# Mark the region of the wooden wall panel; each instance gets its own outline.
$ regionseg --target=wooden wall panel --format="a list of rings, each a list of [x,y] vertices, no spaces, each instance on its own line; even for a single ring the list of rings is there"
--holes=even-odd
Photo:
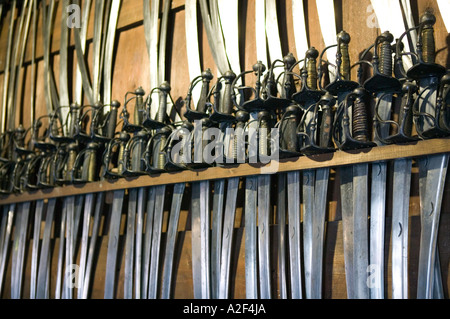
[[[115,49],[112,96],[123,104],[125,93],[142,86],[147,94],[151,89],[149,85],[150,67],[143,26],[142,1],[123,0],[119,17]],[[324,279],[324,298],[346,298],[339,185],[339,176],[333,168],[329,184]],[[184,0],[173,0],[170,16],[166,62],[166,74],[172,88],[171,93],[178,109],[182,106],[180,100],[185,98],[189,83],[188,64],[186,52]],[[371,13],[366,10],[371,0],[336,0],[337,31],[344,30],[350,33],[352,40],[350,44],[351,62],[356,62],[360,53],[371,44],[382,30],[368,26],[367,21]],[[187,190],[183,203],[177,243],[179,247],[175,274],[176,280],[174,298],[192,298],[192,268],[189,203],[191,194]],[[242,70],[250,69],[256,61],[255,22],[255,1],[244,0],[240,2],[239,19],[241,28],[239,37],[241,65]],[[241,195],[236,214],[234,252],[232,264],[232,297],[245,298],[244,250],[245,244],[243,239],[245,234]],[[420,236],[418,184],[418,169],[415,165],[413,169],[410,208],[411,238],[410,247],[412,254],[410,273],[411,282],[410,296],[415,297],[418,257],[417,248]],[[416,24],[420,15],[428,8],[433,9],[437,19],[435,27],[436,46],[438,50],[437,61],[448,68],[450,64],[450,55],[448,47],[450,37],[445,28],[435,0],[411,0]],[[18,106],[15,125],[23,124],[27,128],[31,123],[30,109],[31,67],[30,41],[28,43],[18,93]],[[450,222],[450,188],[447,180],[442,208],[442,219],[440,237],[441,261],[446,297],[450,284],[450,247],[448,233]],[[303,58],[304,52],[297,52],[295,46],[291,0],[277,2],[279,29],[283,54],[291,52],[299,59]],[[304,0],[304,4],[309,44],[320,51],[326,47],[321,34],[315,0]],[[46,114],[43,79],[42,34],[40,30],[37,37],[36,97],[36,117]],[[101,237],[92,297],[103,298],[104,276],[108,239],[106,229]],[[57,0],[56,15],[51,46],[53,70],[57,87],[59,86],[59,47],[61,2]],[[202,69],[210,68],[216,79],[218,75],[204,29],[201,23],[201,16],[199,11],[199,38]],[[3,17],[0,35],[0,88],[3,88],[5,54],[6,50],[8,12]],[[92,71],[92,44],[94,11],[92,7],[89,24],[86,63]],[[73,80],[76,61],[73,36],[71,34],[68,65]],[[56,228],[54,237],[52,273],[56,268],[59,234]],[[386,227],[386,257],[390,264],[390,223]],[[32,250],[28,251],[24,282],[28,283]],[[119,274],[118,297],[123,297],[123,266]],[[273,247],[276,247],[277,225],[272,226]],[[274,274],[274,296],[279,297],[277,276]],[[9,297],[10,282],[6,281],[3,297]],[[38,28],[42,27],[41,11],[39,11]],[[388,221],[393,212],[388,207],[386,213]],[[389,193],[388,198],[389,204],[395,194]],[[386,284],[387,292],[391,286],[389,279]],[[388,280],[390,275],[389,266],[386,266]],[[23,295],[28,296],[29,291],[27,286]],[[53,277],[51,292],[55,293]],[[355,80],[356,68],[351,75]],[[7,277],[9,278],[11,265],[9,265]],[[277,207],[273,208],[274,218]],[[109,213],[105,210],[105,218]]]

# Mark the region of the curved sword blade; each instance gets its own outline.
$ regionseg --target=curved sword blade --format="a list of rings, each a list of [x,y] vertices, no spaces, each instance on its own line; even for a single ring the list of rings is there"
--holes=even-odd
[[[177,237],[178,225],[180,215],[181,203],[185,188],[185,183],[174,184],[174,196],[173,196],[168,228],[167,233],[167,241],[165,249],[164,262],[164,272],[163,276],[161,297],[164,299],[169,299],[171,296],[171,291],[173,272],[173,267],[175,251],[175,245]]]

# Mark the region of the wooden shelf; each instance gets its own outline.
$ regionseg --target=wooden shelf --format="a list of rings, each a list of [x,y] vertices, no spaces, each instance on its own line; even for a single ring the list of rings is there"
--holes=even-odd
[[[91,193],[112,191],[122,189],[127,189],[185,182],[194,182],[204,180],[210,180],[234,177],[243,177],[268,173],[273,174],[283,172],[321,168],[328,167],[332,168],[360,163],[366,163],[392,160],[397,158],[414,157],[450,152],[450,138],[441,138],[400,145],[390,145],[351,151],[338,151],[331,153],[309,156],[302,156],[295,158],[285,159],[265,165],[261,164],[242,164],[230,167],[212,167],[204,169],[173,172],[165,172],[160,174],[140,176],[131,178],[122,178],[115,180],[107,180],[82,184],[70,185],[21,193],[0,196],[0,205],[52,198]]]

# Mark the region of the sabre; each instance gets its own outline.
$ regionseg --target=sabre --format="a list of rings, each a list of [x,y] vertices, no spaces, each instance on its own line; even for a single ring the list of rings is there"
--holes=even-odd
[[[344,166],[339,169],[344,240],[344,252],[347,287],[347,294],[349,299],[360,298],[367,299],[370,294],[366,283],[368,262],[368,234],[367,230],[368,176],[368,164],[357,164],[353,166]],[[348,54],[348,45],[351,37],[343,31],[338,34],[338,45],[336,58],[337,74],[336,80],[328,85],[325,89],[338,98],[338,107],[333,127],[333,135],[335,142],[340,150],[355,149],[375,146],[374,142],[370,142],[368,134],[369,126],[365,101],[368,93],[356,83],[350,80],[350,62]]]
[[[375,96],[377,100],[375,111],[374,125],[376,134],[374,140],[377,145],[383,145],[390,132],[390,125],[386,124],[391,118],[393,94],[401,91],[401,85],[400,81],[392,77],[392,52],[391,43],[393,40],[393,35],[387,31],[376,38],[372,62],[373,68],[373,76],[363,83],[364,88]],[[370,255],[369,260],[372,267],[376,266],[376,271],[373,276],[376,276],[374,285],[370,288],[371,298],[376,299],[384,298],[384,242],[386,182],[387,172],[387,162],[377,162],[372,165],[370,212]],[[405,185],[405,191],[404,196],[409,199],[409,186]],[[406,175],[411,173],[405,170]],[[401,196],[395,196],[395,200]]]
[[[313,47],[307,51],[304,66],[301,71],[302,89],[293,95],[293,99],[302,107],[302,115],[297,128],[299,152],[306,155],[333,152],[334,148],[331,142],[332,122],[333,123],[335,98],[324,90],[319,90],[317,85],[318,75],[316,67],[316,60],[319,55],[318,51]],[[304,212],[303,223],[304,235],[305,285],[307,298],[317,299],[322,297],[322,274],[323,252],[325,225],[326,201],[329,173],[329,168],[303,171],[303,198]]]
[[[414,120],[419,136],[424,139],[442,136],[448,136],[449,132],[445,119],[445,108],[442,109],[442,97],[438,98],[439,86],[448,84],[448,79],[442,76],[447,72],[444,67],[435,63],[434,25],[437,19],[431,12],[425,12],[421,17],[418,32],[416,50],[418,57],[418,62],[409,69],[406,74],[410,78],[416,80],[419,86],[419,91],[414,107]],[[425,157],[419,159],[420,193],[421,228],[417,295],[418,299],[432,298],[435,285],[436,276],[437,234],[442,201],[443,187],[445,180],[449,158],[449,154],[439,154]]]

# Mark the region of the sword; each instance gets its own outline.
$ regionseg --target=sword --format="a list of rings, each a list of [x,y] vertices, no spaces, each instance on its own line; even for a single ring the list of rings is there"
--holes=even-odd
[[[368,164],[359,164],[352,166],[344,166],[339,169],[341,187],[341,198],[344,240],[344,251],[347,287],[347,294],[349,299],[360,298],[369,298],[369,291],[366,282],[368,262],[367,204],[368,200]],[[369,126],[365,101],[367,92],[356,83],[350,80],[350,63],[348,53],[348,45],[351,36],[342,31],[338,36],[338,45],[336,58],[337,74],[336,80],[326,87],[327,91],[338,97],[338,106],[334,123],[333,134],[335,142],[340,150],[356,149],[375,146],[374,142],[369,142]]]
[[[209,257],[209,217],[209,189],[210,185],[209,181],[203,181],[192,184],[192,204],[191,208],[192,228],[192,264],[194,291],[194,298],[209,298],[211,294],[217,299],[218,293],[220,270],[220,246],[219,242],[221,233],[215,232],[217,221],[222,220],[216,215],[221,215],[214,205],[213,225],[212,238],[211,257]],[[188,157],[186,166],[192,168],[210,166],[204,161],[203,150],[206,143],[203,139],[204,130],[211,125],[207,112],[207,105],[210,93],[209,90],[209,85],[213,76],[208,68],[199,76],[192,80],[186,101],[186,112],[184,116],[190,121],[194,123],[189,137],[190,145],[194,147],[193,153]],[[201,94],[195,110],[191,109],[191,94],[195,86],[202,81]],[[193,154],[194,160],[190,160]]]
[[[417,297],[421,299],[432,297],[435,286],[436,272],[437,230],[439,223],[443,189],[449,158],[447,153],[424,157],[419,159],[419,174],[421,178],[420,196],[421,226]],[[442,66],[434,62],[435,56],[434,33],[433,29],[436,19],[429,11],[421,16],[418,32],[416,50],[418,57],[418,62],[407,71],[406,75],[418,82],[419,91],[414,108],[414,120],[419,136],[424,139],[440,136],[449,136],[448,126],[444,125],[445,121],[442,117],[441,105],[437,102],[441,76],[445,75],[446,69]]]
[[[399,93],[401,86],[400,81],[392,77],[392,54],[391,43],[394,37],[387,31],[378,36],[374,44],[373,65],[373,76],[363,83],[364,88],[375,96],[377,100],[374,120],[375,136],[374,140],[377,145],[381,145],[386,144],[385,139],[389,136],[390,125],[386,124],[391,118],[391,107],[394,93]],[[373,276],[374,283],[370,288],[371,299],[382,299],[384,296],[384,261],[385,207],[387,167],[387,162],[377,162],[372,165],[371,191],[370,212],[370,255],[369,259],[371,267],[376,267]],[[404,188],[404,200],[409,198],[409,187],[407,183]],[[410,174],[410,170],[406,166],[404,174]],[[394,202],[401,196],[396,196],[393,200]],[[397,241],[398,236],[395,236],[392,241]],[[409,215],[406,210],[406,217]]]

